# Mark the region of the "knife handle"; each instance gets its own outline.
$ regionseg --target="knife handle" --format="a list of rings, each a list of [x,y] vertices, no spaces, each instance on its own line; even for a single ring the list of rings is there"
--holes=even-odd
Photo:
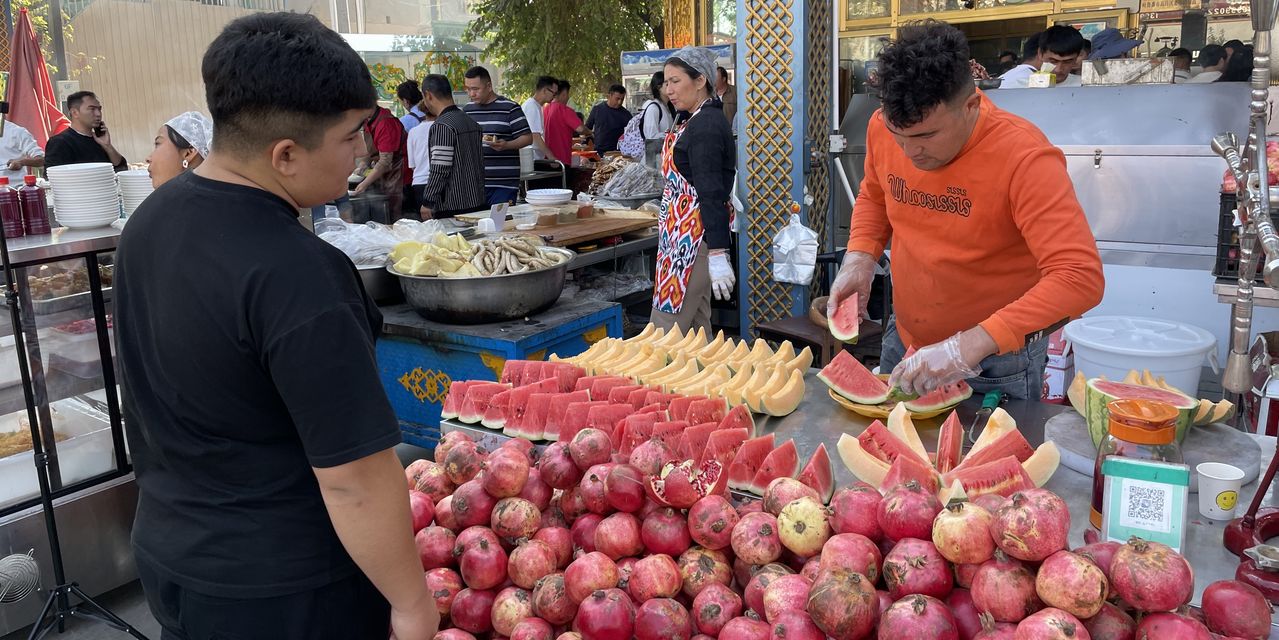
[[[1000,390],[987,392],[984,397],[981,408],[992,410],[1000,405],[1002,400],[1003,394]]]

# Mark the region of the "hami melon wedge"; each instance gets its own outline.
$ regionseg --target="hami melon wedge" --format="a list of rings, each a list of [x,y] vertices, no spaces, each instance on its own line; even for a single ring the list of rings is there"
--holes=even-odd
[[[713,338],[705,344],[697,347],[690,351],[689,355],[695,357],[701,357],[714,352],[721,348],[725,340],[724,332],[720,329]]]
[[[1122,383],[1137,385],[1143,385],[1141,373],[1134,369],[1129,371],[1121,381]]]
[[[1056,444],[1050,441],[1042,444],[1036,449],[1034,454],[1022,464],[1028,475],[1037,487],[1044,487],[1060,464],[1060,452]]]
[[[887,423],[887,427],[890,433],[895,436],[918,454],[924,460],[929,460],[929,453],[923,444],[911,418],[909,410],[905,407],[905,403],[899,403],[890,413]]]
[[[840,457],[846,466],[858,479],[875,487],[880,486],[890,470],[890,465],[872,456],[863,449],[859,440],[850,434],[844,433],[839,438],[836,447]]]
[[[1067,390],[1067,396],[1073,408],[1081,415],[1085,415],[1086,399],[1085,401],[1086,385],[1086,378],[1082,372],[1076,372],[1076,375]]]
[[[756,339],[747,360],[754,362],[765,362],[774,354],[772,350],[763,339]]]
[[[664,333],[664,330],[656,326],[653,322],[649,322],[639,334],[627,339],[628,342],[638,343],[643,342],[649,342],[651,338],[654,340],[661,337]]]
[[[803,399],[805,391],[804,375],[800,372],[791,370],[789,378],[782,388],[763,398],[761,404],[764,414],[777,417],[788,415],[796,410]]]
[[[785,340],[780,344],[778,348],[774,353],[774,358],[779,358],[784,361],[788,361],[794,358],[797,354],[792,344],[789,340]]]
[[[968,454],[969,455],[987,446],[1006,433],[1017,428],[1015,422],[1004,409],[997,407],[992,413],[981,433],[974,443]]]
[[[786,381],[783,370],[776,368],[761,368],[768,372],[768,377],[765,383],[759,386],[747,387],[743,393],[747,406],[756,413],[764,413],[762,405],[763,399],[784,385]]]
[[[661,336],[653,340],[654,346],[661,346],[670,347],[684,339],[684,337],[678,325],[672,327]]]
[[[1196,410],[1193,420],[1194,424],[1198,426],[1209,424],[1214,410],[1215,406],[1211,401],[1204,399],[1200,399],[1198,408]]]
[[[797,356],[789,361],[785,365],[787,368],[805,373],[811,367],[814,357],[812,349],[806,346]]]
[[[648,360],[633,367],[627,374],[636,379],[640,380],[659,371],[667,365],[665,357],[659,354],[652,354]]]
[[[1221,423],[1230,419],[1234,415],[1235,406],[1229,400],[1222,400],[1215,405],[1211,418],[1211,422],[1216,423]]]

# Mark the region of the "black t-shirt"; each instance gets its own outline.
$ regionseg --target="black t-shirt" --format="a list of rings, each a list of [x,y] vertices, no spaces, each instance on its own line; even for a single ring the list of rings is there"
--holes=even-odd
[[[618,141],[623,133],[626,126],[632,118],[632,114],[625,107],[612,108],[605,102],[601,102],[593,107],[585,126],[593,131],[596,150],[600,153],[617,150]]]
[[[79,163],[110,162],[110,157],[104,148],[92,137],[81,134],[73,129],[69,128],[50,138],[45,146],[45,167],[51,167]],[[118,171],[127,168],[127,159],[114,167]]]
[[[311,467],[333,467],[392,447],[401,441],[396,418],[378,378],[374,346],[383,318],[365,293],[351,260],[301,226],[291,205],[264,190],[205,179],[188,172],[160,187],[131,216],[116,253],[115,324],[123,386],[123,409],[140,495],[133,537],[135,552],[168,574],[167,578],[194,591],[220,597],[272,597],[314,588],[351,576],[357,569],[335,534]]]

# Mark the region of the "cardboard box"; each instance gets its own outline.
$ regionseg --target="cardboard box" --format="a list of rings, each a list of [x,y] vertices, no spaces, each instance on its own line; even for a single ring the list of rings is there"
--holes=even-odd
[[[1064,404],[1066,400],[1066,392],[1074,373],[1073,355],[1069,342],[1064,339],[1064,329],[1059,329],[1048,337],[1047,364],[1045,369],[1042,398],[1044,402],[1056,404]]]

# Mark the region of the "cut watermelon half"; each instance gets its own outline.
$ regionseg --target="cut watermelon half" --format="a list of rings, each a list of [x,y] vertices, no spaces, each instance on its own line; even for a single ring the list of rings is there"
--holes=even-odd
[[[886,383],[875,375],[847,351],[841,350],[816,376],[838,394],[856,404],[878,405],[886,401],[889,394],[889,389]]]
[[[583,390],[560,394],[552,398],[544,428],[544,440],[558,440],[561,427],[569,405],[578,402],[588,402],[590,398],[589,390]]]
[[[471,424],[480,423],[488,407],[490,400],[499,393],[508,389],[506,385],[494,382],[483,382],[470,385],[466,388],[465,398],[458,412],[458,420],[464,423]]]
[[[774,437],[772,433],[745,441],[740,447],[729,469],[729,476],[728,481],[730,488],[747,491],[751,490],[753,486],[753,481],[764,460],[774,450]]]
[[[962,381],[953,384],[945,385],[913,400],[905,401],[906,409],[915,413],[922,413],[943,410],[971,397],[973,391],[970,386]]]
[[[560,426],[559,440],[567,443],[581,430],[588,427],[589,421],[589,410],[594,407],[610,405],[607,401],[571,402],[567,408]]]
[[[449,390],[441,410],[441,419],[456,419],[463,402],[465,398],[466,390],[470,385],[479,383],[482,381],[455,381],[450,384]]]
[[[629,399],[631,393],[645,389],[645,387],[638,385],[624,385],[613,387],[609,392],[607,399],[610,403],[617,404],[630,404]]]
[[[506,384],[517,385],[521,379],[523,370],[529,361],[521,360],[507,360],[504,364],[502,372],[498,382]]]
[[[800,482],[816,490],[824,503],[829,503],[834,491],[832,466],[825,446],[823,442],[818,447],[805,466],[799,473],[797,477]]]
[[[619,422],[634,413],[633,408],[626,404],[616,404],[608,403],[604,405],[592,407],[588,410],[587,426],[600,430],[609,435],[611,440]]]
[[[703,459],[710,458],[720,461],[726,469],[730,467],[741,447],[751,435],[746,428],[734,428],[732,429],[718,429],[710,435],[703,453]]]
[[[755,426],[752,413],[745,405],[738,405],[729,410],[729,411],[719,423],[718,428],[722,430],[731,429],[743,428],[747,430],[749,434],[754,435]]]
[[[768,454],[761,463],[759,470],[752,482],[752,486],[750,490],[758,495],[762,495],[765,488],[775,479],[785,477],[790,478],[795,476],[800,469],[797,450],[793,440],[788,440]]]
[[[707,396],[683,396],[677,397],[671,400],[668,410],[672,420],[686,420],[687,413],[693,402],[707,399]]]
[[[860,303],[859,294],[855,293],[845,298],[837,307],[833,315],[828,317],[827,320],[832,336],[845,343],[856,343],[859,337],[860,315]]]
[[[725,399],[719,397],[695,401],[691,403],[686,414],[682,419],[692,424],[701,424],[711,422],[718,424],[725,416],[728,410],[728,405]]]
[[[504,428],[509,407],[510,396],[513,394],[514,390],[509,388],[496,395],[490,400],[488,408],[481,420],[481,425],[490,429],[500,430]]]
[[[698,461],[703,459],[704,451],[710,435],[718,428],[718,422],[707,422],[690,426],[684,431],[684,445],[682,453],[683,458]]]

